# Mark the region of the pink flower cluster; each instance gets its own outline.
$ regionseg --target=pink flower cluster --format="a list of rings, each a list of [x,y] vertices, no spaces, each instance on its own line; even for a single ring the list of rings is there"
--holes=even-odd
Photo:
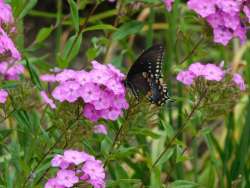
[[[213,29],[214,37],[214,42],[222,44],[227,45],[230,40],[234,37],[238,37],[242,43],[246,40],[246,28],[245,24],[250,22],[250,1],[248,0],[193,0],[189,0],[187,4],[189,8],[193,10],[197,13],[202,17],[205,18],[210,25]],[[241,14],[244,13],[247,19],[242,19]]]
[[[14,24],[14,20],[11,7],[2,0],[0,0],[0,11],[1,9],[0,16],[0,60],[0,78],[4,79],[5,80],[17,80],[19,79],[19,75],[23,73],[24,72],[24,68],[22,64],[18,64],[17,61],[21,60],[21,56],[15,45],[9,35],[11,32],[12,34],[15,29],[13,25]],[[1,96],[3,96],[7,97],[8,95],[6,91],[2,90],[1,91]],[[7,100],[0,100],[5,102]]]
[[[8,92],[3,89],[0,89],[0,103],[5,103],[7,99],[8,95]]]
[[[172,9],[172,5],[174,1],[175,0],[164,0],[165,5],[168,11],[171,11]]]
[[[65,188],[72,187],[77,184],[80,183],[86,182],[93,186],[95,188],[104,188],[105,186],[105,173],[103,165],[101,161],[100,160],[96,160],[93,156],[85,152],[81,152],[76,150],[65,150],[63,155],[57,155],[52,159],[51,163],[52,167],[58,167],[59,169],[55,177],[49,179],[45,185],[45,188]]]
[[[98,124],[100,125],[95,125],[93,129],[93,132],[97,134],[101,134],[106,135],[108,134],[106,126],[102,124]]]
[[[184,70],[178,73],[176,79],[186,85],[192,85],[197,78],[200,77],[210,81],[221,81],[225,76],[225,71],[221,69],[222,68],[213,64],[201,64],[200,62],[196,62],[196,63],[191,64],[187,70]],[[246,89],[245,83],[241,75],[236,73],[236,74],[233,75],[233,79],[232,80],[235,85],[242,91]]]
[[[84,116],[90,120],[94,121],[94,122],[101,118],[108,120],[115,120],[122,114],[122,110],[128,108],[128,104],[125,97],[125,93],[126,93],[123,82],[125,76],[117,69],[111,64],[105,65],[100,64],[96,61],[92,61],[93,68],[89,73],[83,70],[77,71],[69,69],[66,69],[59,73],[55,74],[49,74],[41,76],[41,80],[49,82],[57,82],[58,84],[52,92],[53,98],[61,102],[68,101],[66,102],[73,103],[79,100],[83,100],[85,104],[83,111]],[[51,107],[51,101],[45,99],[45,100]]]
[[[0,0],[0,11],[1,9],[0,16],[0,23],[1,25],[6,24],[6,25],[13,24],[14,22],[13,13],[12,15],[12,10],[11,6],[5,3],[4,0]]]

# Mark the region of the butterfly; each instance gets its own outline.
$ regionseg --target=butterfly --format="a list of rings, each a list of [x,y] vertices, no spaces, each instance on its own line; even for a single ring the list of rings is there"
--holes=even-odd
[[[162,66],[164,55],[164,49],[163,45],[155,45],[151,47],[142,53],[131,67],[127,75],[125,82],[126,86],[131,89],[132,93],[136,98],[139,102],[140,96],[147,96],[148,100],[153,104],[155,104],[159,106],[163,104],[170,99],[168,95],[168,91],[166,86],[163,82],[162,73]]]

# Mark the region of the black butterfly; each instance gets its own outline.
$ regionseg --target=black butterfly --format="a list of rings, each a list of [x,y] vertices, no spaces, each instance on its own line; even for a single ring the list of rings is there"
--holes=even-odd
[[[162,74],[161,72],[163,60],[164,52],[164,47],[161,45],[154,45],[148,49],[144,52],[142,54],[135,62],[130,69],[127,75],[127,77],[125,81],[126,85],[131,89],[133,94],[137,99],[138,101],[140,96],[147,96],[150,102],[159,106],[163,104],[169,99],[167,87],[163,84]]]

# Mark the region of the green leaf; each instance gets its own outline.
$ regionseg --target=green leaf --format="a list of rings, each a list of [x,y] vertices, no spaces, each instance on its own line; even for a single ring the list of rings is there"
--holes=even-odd
[[[178,180],[174,181],[174,182],[170,184],[170,188],[196,188],[200,185],[198,184],[197,183],[185,180]]]
[[[240,128],[242,129],[242,131],[238,147],[236,148],[236,152],[237,154],[235,159],[233,162],[231,169],[231,177],[233,180],[237,179],[240,174],[243,174],[244,168],[246,165],[247,161],[249,161],[249,159],[247,155],[246,154],[249,150],[250,152],[250,140],[249,136],[250,130],[250,99],[246,107],[246,111],[247,111],[245,115],[245,123],[244,127]]]
[[[158,163],[158,165],[160,165],[164,163],[170,159],[170,158],[174,153],[174,148],[170,148],[166,151],[168,152],[165,152],[163,156],[161,158]]]
[[[126,23],[121,26],[113,35],[113,37],[112,35],[113,40],[120,40],[130,35],[138,33],[142,29],[144,24],[142,22],[136,21],[133,21]]]
[[[151,179],[150,183],[151,181],[151,185],[150,187],[160,188],[161,186],[161,172],[159,168],[156,168],[152,169],[150,180]]]
[[[0,128],[0,142],[1,142],[11,134],[13,130],[11,129],[6,129]]]
[[[199,174],[198,181],[200,184],[205,185],[209,188],[216,187],[216,177],[217,179],[216,171],[215,167],[214,167],[212,162],[208,162],[210,163],[207,163],[205,167],[201,173]]]
[[[157,134],[150,130],[145,128],[133,128],[130,132],[133,134],[138,135],[149,136],[153,138],[159,138],[160,136],[161,135]]]
[[[71,16],[76,32],[79,32],[79,20],[78,7],[75,1],[73,0],[68,0],[68,2],[70,6],[70,10]]]
[[[35,43],[40,43],[44,41],[44,40],[48,38],[53,30],[53,28],[51,27],[44,27],[46,28],[42,28],[38,33],[34,42]]]
[[[0,83],[0,87],[1,89],[5,89],[16,88],[17,84],[18,86],[17,81],[10,81],[12,80],[8,81],[7,83]]]
[[[28,59],[26,59],[26,62],[27,68],[29,72],[31,79],[31,80],[35,86],[36,85],[41,91],[42,87],[42,86],[37,72],[35,68],[32,64],[30,64]]]
[[[94,48],[89,48],[86,53],[88,61],[90,61],[94,59],[98,56],[98,49]]]
[[[69,63],[67,62],[65,58],[63,58],[61,53],[58,53],[56,56],[56,60],[57,64],[60,68],[64,68],[68,66]]]
[[[100,24],[98,25],[90,26],[83,30],[83,32],[89,31],[100,30],[116,30],[118,29],[113,26],[108,24]]]
[[[24,4],[24,7],[18,17],[18,19],[21,19],[28,14],[29,11],[37,4],[37,0],[29,0],[26,4],[25,6]]]
[[[69,39],[66,43],[65,47],[62,54],[59,53],[57,57],[57,62],[60,68],[64,68],[68,67],[69,64],[71,60],[77,56],[79,52],[81,46],[82,40],[82,32],[81,34],[72,36]]]
[[[141,181],[140,179],[119,179],[117,180],[110,180],[108,181],[106,186],[108,187],[106,188],[111,188],[119,186],[122,182],[123,185],[123,183],[130,184],[130,185],[135,184],[140,185]]]

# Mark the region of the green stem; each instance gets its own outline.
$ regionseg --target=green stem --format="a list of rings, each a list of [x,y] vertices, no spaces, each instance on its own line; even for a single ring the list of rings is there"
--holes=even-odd
[[[88,21],[89,22],[93,22],[101,20],[117,15],[117,11],[116,9],[112,9],[92,16],[91,15]],[[53,19],[57,19],[58,14],[48,12],[35,10],[31,10],[29,13],[29,16],[38,17]],[[62,22],[62,25],[70,25],[73,23],[69,20],[66,20]],[[86,18],[80,18],[80,24],[82,25],[86,20]],[[62,13],[62,17],[67,17],[67,15],[63,15]]]

